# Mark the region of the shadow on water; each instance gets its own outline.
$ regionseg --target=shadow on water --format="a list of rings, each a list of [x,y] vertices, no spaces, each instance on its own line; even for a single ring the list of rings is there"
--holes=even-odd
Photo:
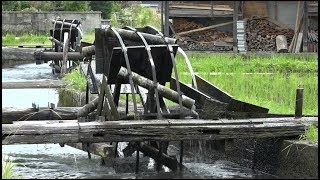
[[[41,144],[19,145],[2,145],[2,155],[7,155],[11,157],[16,165],[12,170],[23,178],[38,178],[42,179],[55,178],[82,178],[125,179],[150,179],[154,178],[169,179],[187,179],[194,178],[198,179],[209,178],[274,178],[273,176],[242,167],[231,162],[219,159],[214,159],[207,155],[211,153],[205,144],[198,143],[198,146],[190,144],[190,148],[186,148],[184,159],[184,165],[186,168],[183,173],[173,172],[164,167],[159,173],[155,169],[154,161],[147,157],[140,156],[140,174],[134,174],[135,166],[135,157],[121,158],[116,158],[113,163],[106,166],[101,166],[101,158],[92,154],[89,160],[86,152],[67,146],[61,147],[57,144]],[[54,89],[2,89],[2,107],[31,107],[31,103],[34,102],[40,106],[45,107],[48,102],[57,104],[58,100],[58,92]],[[48,79],[57,79],[51,75],[51,68],[46,64],[39,65],[31,64],[26,64],[7,69],[2,69],[2,81],[18,81]],[[170,145],[168,154],[177,155],[177,160],[179,152],[178,146]]]

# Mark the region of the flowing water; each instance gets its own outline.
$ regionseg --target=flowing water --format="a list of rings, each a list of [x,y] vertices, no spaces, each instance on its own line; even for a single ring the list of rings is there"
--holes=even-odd
[[[87,153],[77,149],[67,146],[61,147],[57,144],[28,144],[26,145],[2,145],[2,157],[10,157],[16,165],[13,169],[13,172],[23,178],[102,178],[106,179],[111,178],[121,179],[125,178],[134,179],[139,178],[147,179],[151,178],[174,179],[204,178],[208,179],[217,178],[274,178],[274,176],[255,171],[249,168],[242,167],[237,164],[222,159],[216,160],[207,157],[206,146],[200,145],[201,148],[186,148],[183,165],[187,168],[182,173],[176,172],[171,172],[166,167],[158,173],[155,169],[153,160],[140,154],[140,173],[136,175],[134,172],[135,168],[135,157],[123,158],[116,158],[114,163],[102,166],[100,157],[93,155],[88,159]],[[47,106],[48,102],[58,104],[58,92],[54,89],[2,89],[2,107],[30,107],[33,102],[41,107]],[[58,79],[51,74],[51,67],[47,64],[38,65],[32,64],[25,64],[6,69],[2,69],[2,81],[18,81],[35,80]],[[174,146],[170,145],[168,150],[174,154],[179,154],[179,149]]]

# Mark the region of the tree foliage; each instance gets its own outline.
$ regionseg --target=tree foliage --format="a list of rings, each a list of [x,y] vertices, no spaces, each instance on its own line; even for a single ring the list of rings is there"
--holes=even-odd
[[[118,13],[113,13],[111,19],[112,25],[120,28],[126,26],[139,27],[143,27],[149,25],[153,26],[158,29],[160,28],[161,17],[157,14],[150,8],[144,7],[142,6],[138,3],[134,4],[130,4],[132,5],[127,8],[121,9]]]
[[[87,1],[61,1],[63,2],[64,10],[67,11],[88,11],[90,10],[89,6],[89,2]]]
[[[103,19],[110,19],[112,12],[119,10],[120,10],[120,3],[116,1],[90,1],[90,4],[91,10],[96,11],[101,11],[102,13],[101,15]]]
[[[56,10],[75,11],[88,11],[90,10],[89,3],[88,1],[2,1],[2,10],[7,11],[48,11],[53,10],[54,6]]]

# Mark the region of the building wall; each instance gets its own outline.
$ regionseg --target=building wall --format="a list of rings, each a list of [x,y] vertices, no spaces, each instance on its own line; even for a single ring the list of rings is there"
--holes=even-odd
[[[277,1],[278,5],[278,21],[294,29],[296,20],[297,8],[297,1]],[[269,17],[273,18],[275,17],[275,13],[274,2],[276,1],[268,1],[267,3],[268,15]],[[303,2],[301,0],[300,5],[300,10],[302,10],[303,6]],[[301,12],[303,11],[299,11]]]
[[[2,32],[5,33],[9,32],[15,34],[35,32],[40,33],[49,33],[49,29],[53,29],[53,24],[49,19],[56,19],[56,17],[60,17],[62,19],[66,19],[71,20],[76,19],[81,21],[82,27],[84,31],[90,31],[101,26],[101,11],[79,12],[62,11],[50,12],[32,12],[10,11],[2,11]]]

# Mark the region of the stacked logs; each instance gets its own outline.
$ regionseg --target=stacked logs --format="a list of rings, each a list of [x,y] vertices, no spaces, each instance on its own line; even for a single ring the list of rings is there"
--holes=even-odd
[[[233,40],[232,35],[232,33],[228,33],[216,30],[217,29],[207,29],[209,30],[205,30],[182,35],[178,37],[177,36],[179,46],[187,50],[206,50],[221,51],[225,51],[232,50],[232,46],[225,46],[221,47],[216,46],[214,42],[220,42],[229,43],[232,45]],[[206,27],[205,25],[188,20],[184,18],[175,18],[174,21],[173,27],[175,31],[175,33],[178,33],[187,31]]]
[[[284,35],[287,39],[288,47],[290,46],[290,42],[291,42],[294,35],[294,31],[291,29],[279,27],[266,19],[254,17],[247,20],[246,32],[248,51],[276,51],[276,37],[279,35]]]

